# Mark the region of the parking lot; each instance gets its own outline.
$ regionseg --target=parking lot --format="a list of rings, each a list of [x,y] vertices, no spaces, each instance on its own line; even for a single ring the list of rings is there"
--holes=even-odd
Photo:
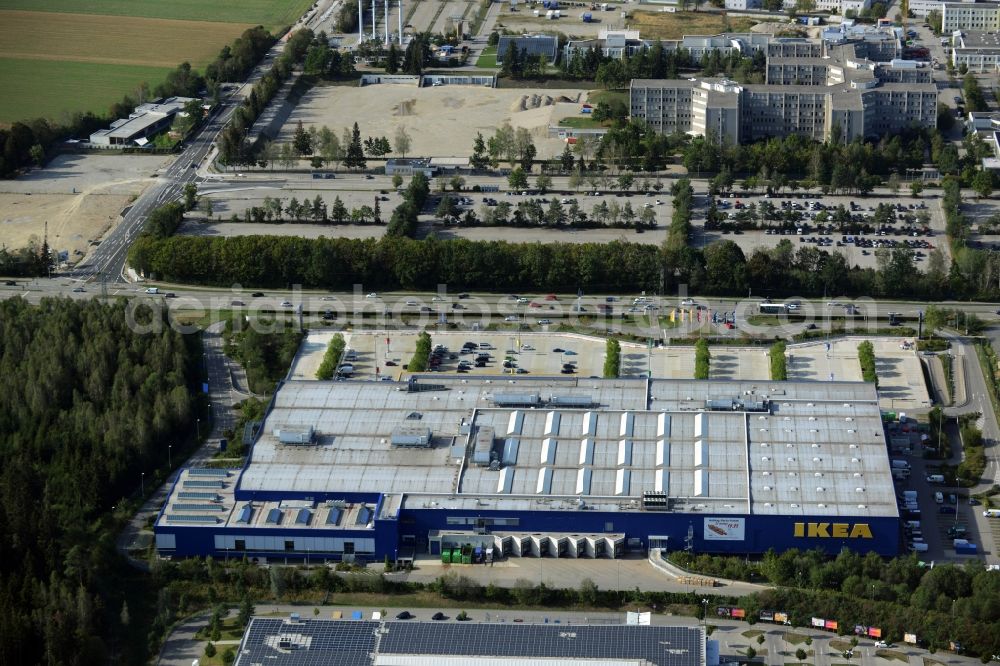
[[[877,249],[909,248],[913,251],[915,264],[926,266],[929,252],[938,246],[948,256],[948,247],[944,240],[944,223],[937,199],[907,196],[886,198],[867,197],[859,202],[851,197],[814,195],[770,196],[763,194],[748,195],[744,192],[715,198],[717,214],[713,217],[710,211],[712,197],[699,198],[700,208],[694,221],[694,246],[701,247],[718,240],[734,240],[748,256],[756,248],[774,248],[784,240],[790,241],[795,249],[807,247],[842,253],[850,264],[862,267],[875,267]]]
[[[602,376],[606,342],[602,339],[566,334],[474,331],[432,333],[432,345],[442,347],[439,363],[433,364],[433,371],[474,375],[507,375],[512,377],[529,374],[550,376],[579,377]],[[418,332],[376,331],[355,332],[345,331],[344,336],[347,348],[354,351],[352,379],[374,380],[378,369],[379,377],[397,379],[405,376],[405,369],[415,352]],[[292,365],[290,376],[294,379],[313,379],[334,332],[314,331],[308,335]],[[465,346],[475,343],[476,347]]]
[[[507,376],[530,375],[577,377],[602,377],[606,343],[602,338],[564,333],[510,331],[432,332],[431,371],[471,375]],[[418,331],[343,331],[346,345],[352,352],[350,379],[402,378],[415,351]],[[901,339],[874,339],[882,408],[896,410],[920,410],[929,408],[930,400],[919,361],[913,349],[901,349]],[[789,379],[803,381],[862,381],[857,354],[858,337],[826,343],[818,342],[791,345],[787,351]],[[669,346],[649,348],[642,344],[624,342],[621,346],[621,377],[645,377],[651,370],[654,377],[673,379],[694,379],[694,346]],[[765,346],[745,347],[713,346],[711,350],[710,377],[714,379],[756,380],[767,381],[770,377],[769,348]],[[293,379],[313,379],[333,335],[333,331],[312,331],[307,337],[293,363],[290,375]]]
[[[967,491],[937,482],[940,467],[936,461],[926,461],[920,456],[921,451],[918,444],[912,456],[897,452],[890,455],[891,459],[904,462],[909,465],[909,478],[896,480],[896,488],[906,540],[905,548],[916,552],[921,559],[940,561],[962,561],[981,556],[984,550],[995,551],[997,546],[995,532],[983,533],[982,526],[991,527],[995,519],[981,519],[982,505],[970,505]],[[974,555],[956,553],[954,542],[956,537],[976,544],[978,553]],[[916,509],[907,508],[906,491],[916,492]]]

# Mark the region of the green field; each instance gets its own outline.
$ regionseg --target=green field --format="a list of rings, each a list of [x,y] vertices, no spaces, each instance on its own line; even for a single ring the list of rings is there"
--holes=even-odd
[[[0,0],[0,10],[19,10],[85,14],[113,15],[199,21],[229,22],[258,25],[273,29],[290,25],[302,15],[311,4],[311,0],[91,0],[84,3],[79,0],[51,0],[41,3],[36,0]]]
[[[92,111],[99,114],[106,113],[110,105],[144,81],[152,86],[163,81],[169,69],[164,68],[65,61],[31,60],[0,58],[0,70],[4,87],[9,92],[0,97],[0,123],[45,116],[60,121],[64,115],[74,111]]]
[[[477,60],[476,67],[481,68],[488,68],[492,69],[497,67],[496,57],[497,55],[495,46],[489,46],[483,50],[483,51]]]

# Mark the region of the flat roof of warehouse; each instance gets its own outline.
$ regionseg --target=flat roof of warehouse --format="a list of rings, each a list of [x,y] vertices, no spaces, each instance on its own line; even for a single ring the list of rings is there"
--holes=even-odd
[[[401,383],[289,381],[280,386],[239,484],[241,491],[379,493],[395,496],[392,506],[481,506],[485,500],[503,509],[560,509],[582,500],[593,510],[638,510],[645,492],[661,492],[670,498],[672,510],[729,514],[898,516],[875,388],[869,384],[846,382],[807,382],[585,379],[540,377],[508,379],[420,375],[413,391]],[[393,433],[412,433],[410,425],[431,431],[430,447],[392,446]],[[317,433],[312,445],[282,444],[274,430],[311,428]],[[770,402],[768,411],[743,411],[765,398]],[[500,469],[490,469],[490,451]],[[712,412],[705,409],[708,400],[716,401]],[[484,442],[477,457],[477,436]]]

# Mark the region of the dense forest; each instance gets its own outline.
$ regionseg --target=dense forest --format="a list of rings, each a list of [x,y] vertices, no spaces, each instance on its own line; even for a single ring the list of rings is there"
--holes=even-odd
[[[127,579],[134,574],[115,552],[116,527],[110,517],[112,507],[136,493],[141,474],[166,465],[168,443],[178,444],[190,429],[193,411],[190,394],[194,363],[190,342],[163,322],[131,312],[123,300],[110,305],[48,298],[35,307],[18,298],[0,301],[0,515],[0,657],[0,665],[136,663],[143,660],[147,628],[130,635],[130,621],[140,619],[141,601],[129,598],[138,587]]]

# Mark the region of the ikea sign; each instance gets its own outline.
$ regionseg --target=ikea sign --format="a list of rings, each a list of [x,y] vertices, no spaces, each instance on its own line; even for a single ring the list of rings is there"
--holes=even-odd
[[[869,525],[864,523],[841,523],[813,522],[805,523],[797,521],[794,525],[794,537],[819,538],[855,538],[872,539],[873,535]]]

